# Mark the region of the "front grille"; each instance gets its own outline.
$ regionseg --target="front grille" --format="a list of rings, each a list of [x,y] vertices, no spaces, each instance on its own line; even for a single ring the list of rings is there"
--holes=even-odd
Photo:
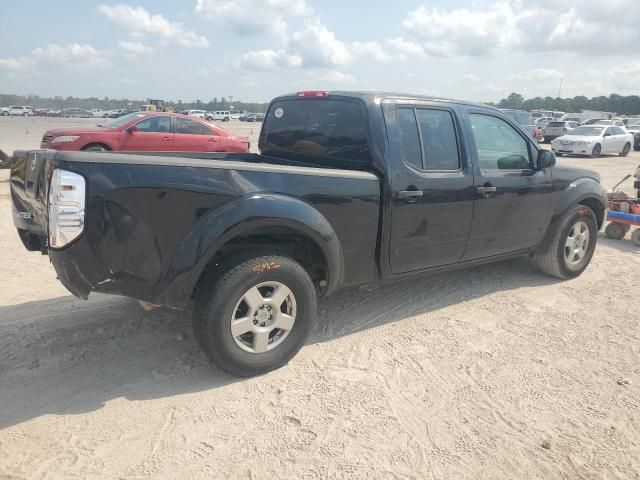
[[[53,135],[44,135],[42,139],[42,143],[48,143],[53,139]]]

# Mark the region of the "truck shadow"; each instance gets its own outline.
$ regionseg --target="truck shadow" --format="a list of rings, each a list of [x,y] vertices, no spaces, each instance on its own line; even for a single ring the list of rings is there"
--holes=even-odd
[[[122,397],[132,400],[144,400],[213,389],[238,381],[211,366],[196,344],[191,331],[190,312],[176,312],[164,308],[145,313],[134,300],[95,294],[87,303],[70,296],[0,308],[0,429],[48,414],[75,414],[98,410],[111,400]],[[557,281],[534,270],[525,258],[496,264],[371,287],[348,289],[320,302],[318,324],[308,343],[323,342],[423,313],[436,311],[447,306],[487,295],[496,291],[551,284]]]

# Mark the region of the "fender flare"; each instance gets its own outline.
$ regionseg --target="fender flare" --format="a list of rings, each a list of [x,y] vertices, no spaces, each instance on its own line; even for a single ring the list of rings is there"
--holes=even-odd
[[[607,197],[604,188],[594,179],[587,177],[581,177],[568,185],[565,189],[556,193],[558,199],[554,207],[550,222],[546,232],[538,248],[538,251],[546,251],[549,247],[562,223],[562,220],[570,208],[575,205],[582,203],[586,200],[594,200],[600,203],[605,211],[607,207]]]
[[[327,286],[324,291],[325,295],[330,294],[343,280],[343,255],[339,239],[329,221],[311,205],[301,200],[286,195],[273,193],[252,193],[236,199],[204,215],[197,220],[189,233],[175,249],[167,269],[158,283],[154,297],[154,303],[182,306],[187,303],[202,273],[215,254],[228,242],[239,235],[243,235],[258,227],[287,227],[312,240],[323,251],[327,272]]]

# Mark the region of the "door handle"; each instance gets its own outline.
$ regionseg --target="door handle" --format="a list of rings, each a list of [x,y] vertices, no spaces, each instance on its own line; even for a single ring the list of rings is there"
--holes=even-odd
[[[418,199],[416,198],[423,196],[423,191],[421,190],[407,190],[403,191],[398,191],[396,195],[397,198],[400,199],[406,200],[408,202],[414,202]]]
[[[171,140],[171,137],[167,136],[163,137],[162,136],[162,140],[169,141]]]
[[[498,190],[495,186],[479,186],[481,187],[477,187],[477,192],[481,194],[486,197],[488,197],[490,193],[494,193]]]
[[[217,140],[217,138],[213,137],[214,138],[210,138],[209,137],[208,142],[216,142]]]

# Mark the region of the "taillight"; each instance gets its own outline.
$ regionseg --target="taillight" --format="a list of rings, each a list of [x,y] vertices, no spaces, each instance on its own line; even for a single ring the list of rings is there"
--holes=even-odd
[[[296,94],[299,97],[327,97],[329,96],[329,92],[327,91],[301,91]]]
[[[62,248],[81,235],[84,229],[85,205],[85,181],[82,176],[65,170],[55,169],[52,175],[49,191],[49,216],[48,220],[49,236],[49,247],[54,248]]]

